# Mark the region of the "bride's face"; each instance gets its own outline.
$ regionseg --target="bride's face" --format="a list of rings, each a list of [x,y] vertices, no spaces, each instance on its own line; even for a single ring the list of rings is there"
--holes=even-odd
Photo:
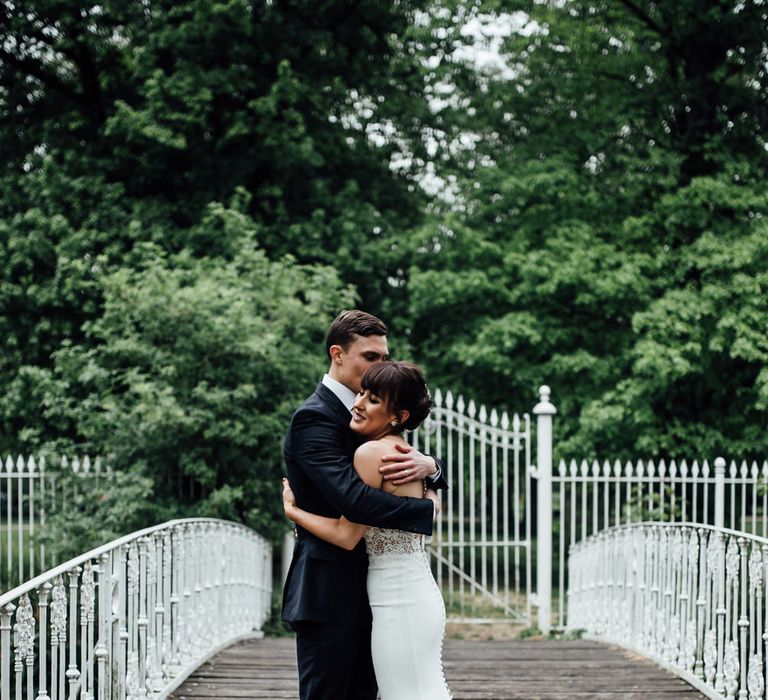
[[[355,432],[371,439],[379,438],[391,431],[390,423],[396,419],[395,413],[390,409],[386,400],[367,389],[361,389],[356,398],[352,411],[352,418],[350,424],[351,429]]]

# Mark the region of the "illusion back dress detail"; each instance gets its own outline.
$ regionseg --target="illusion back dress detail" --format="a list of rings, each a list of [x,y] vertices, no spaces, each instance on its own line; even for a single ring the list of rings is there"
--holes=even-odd
[[[382,700],[449,700],[451,696],[444,678],[442,663],[442,649],[445,625],[445,609],[442,597],[431,571],[423,535],[396,530],[370,527],[365,534],[366,548],[369,560],[367,587],[373,620],[371,645],[373,662]]]

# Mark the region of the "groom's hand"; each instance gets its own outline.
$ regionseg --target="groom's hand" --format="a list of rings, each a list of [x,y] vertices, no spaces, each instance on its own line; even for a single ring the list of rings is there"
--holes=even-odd
[[[435,461],[432,457],[425,455],[406,444],[395,443],[395,448],[399,451],[382,457],[382,465],[378,470],[385,480],[390,481],[396,486],[414,481],[423,480],[427,477],[433,475],[438,471]]]

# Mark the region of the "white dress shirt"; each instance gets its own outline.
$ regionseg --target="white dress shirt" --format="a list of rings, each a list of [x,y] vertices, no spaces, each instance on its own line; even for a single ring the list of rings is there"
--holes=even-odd
[[[338,381],[330,377],[330,375],[326,373],[322,379],[322,384],[328,388],[342,403],[347,409],[351,412],[357,394],[352,390]]]

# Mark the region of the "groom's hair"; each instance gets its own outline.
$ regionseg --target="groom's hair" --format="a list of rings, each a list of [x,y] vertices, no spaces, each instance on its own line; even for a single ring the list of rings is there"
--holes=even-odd
[[[330,349],[332,345],[339,345],[346,351],[350,344],[355,341],[358,336],[369,336],[374,335],[385,336],[389,333],[386,326],[379,318],[360,310],[343,310],[335,319],[329,329],[326,339],[326,352],[330,357]]]

